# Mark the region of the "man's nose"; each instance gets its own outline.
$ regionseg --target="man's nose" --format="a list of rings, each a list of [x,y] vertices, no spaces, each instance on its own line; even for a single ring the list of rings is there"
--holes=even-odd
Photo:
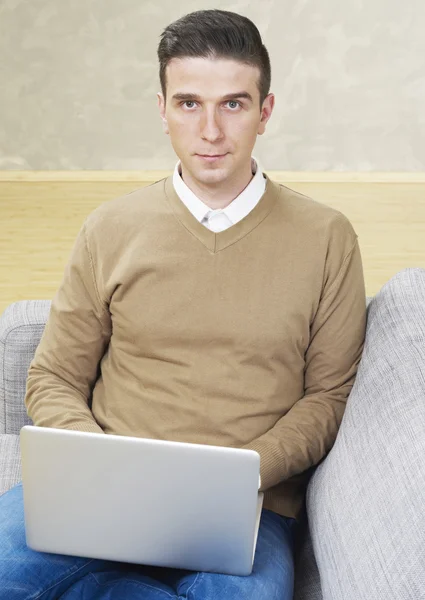
[[[204,139],[209,141],[214,142],[221,138],[223,134],[219,117],[214,109],[210,110],[205,110],[201,117],[201,134]]]

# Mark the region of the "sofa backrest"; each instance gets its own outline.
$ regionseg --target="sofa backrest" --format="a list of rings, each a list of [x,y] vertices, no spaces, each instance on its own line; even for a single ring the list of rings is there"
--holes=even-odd
[[[0,323],[0,433],[6,433],[19,434],[21,428],[27,424],[31,424],[31,420],[27,417],[24,401],[27,375],[30,364],[40,340],[47,320],[51,304],[51,300],[30,300],[16,302],[7,307],[1,316]]]

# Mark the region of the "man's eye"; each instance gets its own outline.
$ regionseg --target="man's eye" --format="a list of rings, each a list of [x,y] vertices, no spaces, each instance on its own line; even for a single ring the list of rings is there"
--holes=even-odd
[[[241,106],[240,102],[232,100],[226,102],[230,107],[233,110]],[[189,101],[183,101],[181,104],[185,107],[191,109],[196,104],[195,101],[191,101],[187,100]]]

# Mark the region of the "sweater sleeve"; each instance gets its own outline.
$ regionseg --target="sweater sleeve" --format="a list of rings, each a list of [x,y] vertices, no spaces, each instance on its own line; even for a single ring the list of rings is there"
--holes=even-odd
[[[89,248],[85,223],[77,237],[60,286],[53,300],[47,323],[40,342],[30,366],[28,374],[25,401],[28,414],[35,425],[100,433],[104,433],[96,421],[89,407],[91,392],[97,378],[99,365],[111,336],[111,320],[107,306],[102,302],[96,284],[92,259]]]
[[[281,417],[271,429],[243,447],[260,453],[261,490],[265,490],[319,463],[334,444],[343,415],[348,397],[354,383],[364,344],[366,321],[366,298],[361,255],[356,235],[340,264],[335,276],[330,276],[324,288],[320,302],[310,329],[310,342],[305,355],[304,384],[304,394],[285,415]]]

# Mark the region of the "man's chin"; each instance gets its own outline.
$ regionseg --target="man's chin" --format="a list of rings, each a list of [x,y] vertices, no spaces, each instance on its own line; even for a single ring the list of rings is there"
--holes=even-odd
[[[215,168],[213,169],[209,168],[205,168],[201,169],[197,168],[192,171],[192,176],[200,182],[207,184],[210,183],[218,183],[223,181],[227,179],[229,175],[228,169],[222,168]]]
[[[207,185],[211,184],[212,185],[217,185],[224,182],[228,179],[228,173],[223,171],[219,172],[221,173],[216,172],[212,173],[200,173],[197,178],[200,183]]]

